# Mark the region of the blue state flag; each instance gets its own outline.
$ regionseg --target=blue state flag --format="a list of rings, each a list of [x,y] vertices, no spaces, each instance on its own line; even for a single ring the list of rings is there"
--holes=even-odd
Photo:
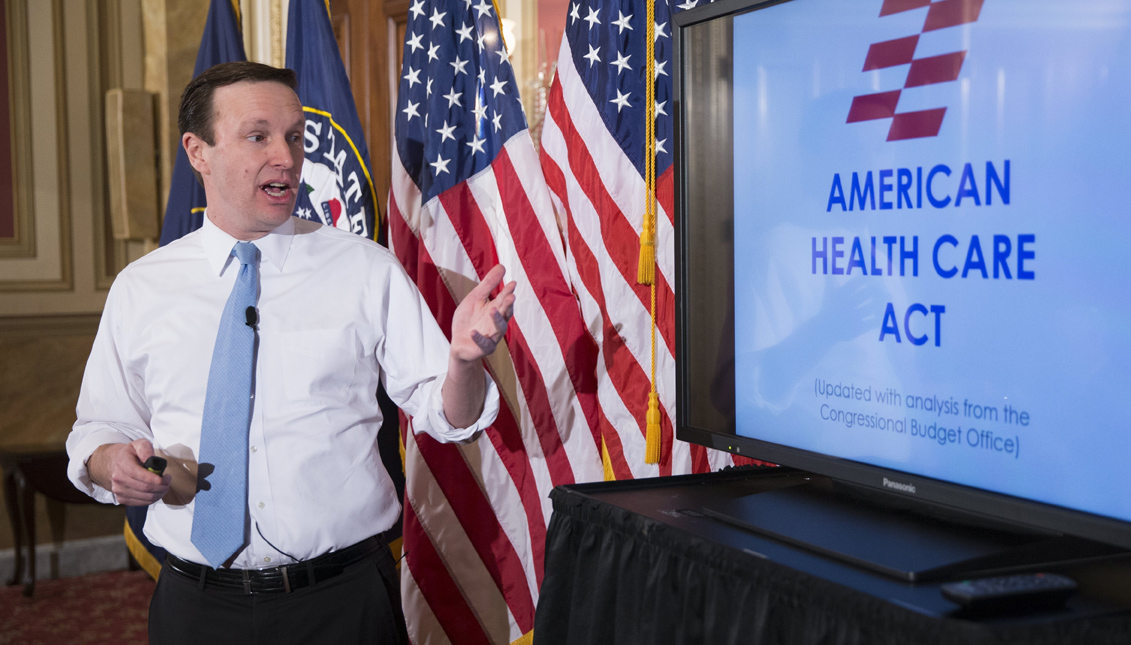
[[[163,246],[201,227],[206,203],[203,186],[197,180],[183,148],[179,143],[164,217],[160,243]],[[193,73],[194,78],[209,68],[220,63],[246,60],[241,31],[238,0],[212,0]]]
[[[289,8],[286,53],[286,66],[295,71],[299,82],[298,92],[306,117],[304,140],[305,161],[302,169],[295,214],[300,217],[376,239],[377,208],[370,170],[369,154],[349,83],[333,32],[326,0],[292,0]]]

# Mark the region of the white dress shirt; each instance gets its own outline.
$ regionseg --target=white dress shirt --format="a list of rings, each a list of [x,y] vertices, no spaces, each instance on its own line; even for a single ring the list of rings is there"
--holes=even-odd
[[[416,288],[392,254],[370,240],[293,217],[256,243],[261,253],[258,334],[249,437],[249,543],[231,565],[236,568],[264,568],[310,558],[357,543],[394,525],[401,507],[393,485],[380,460],[375,439],[383,419],[374,393],[381,382],[392,400],[414,419],[414,429],[442,441],[470,441],[495,420],[499,395],[490,377],[483,413],[473,426],[456,430],[443,415],[441,388],[448,364],[449,344]],[[97,500],[117,503],[112,493],[91,481],[85,463],[97,446],[146,438],[158,449],[195,467],[210,363],[221,316],[240,265],[230,253],[236,240],[204,218],[204,227],[130,264],[113,283],[85,373],[77,409],[78,419],[67,441],[70,480]],[[144,531],[151,542],[188,561],[206,562],[190,540],[194,502],[168,496],[150,507]],[[196,492],[190,481],[187,498]]]

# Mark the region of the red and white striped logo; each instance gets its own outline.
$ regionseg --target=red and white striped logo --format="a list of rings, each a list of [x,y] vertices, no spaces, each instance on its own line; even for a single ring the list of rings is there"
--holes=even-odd
[[[899,100],[903,93],[914,88],[957,80],[967,52],[963,50],[917,59],[915,54],[921,35],[925,33],[977,22],[984,0],[884,0],[880,13],[880,17],[928,7],[924,24],[919,34],[872,44],[869,48],[863,67],[863,72],[908,65],[909,69],[902,88],[854,97],[847,119],[847,123],[885,119],[891,119],[887,142],[938,136],[947,108],[943,107],[906,112],[897,112]]]

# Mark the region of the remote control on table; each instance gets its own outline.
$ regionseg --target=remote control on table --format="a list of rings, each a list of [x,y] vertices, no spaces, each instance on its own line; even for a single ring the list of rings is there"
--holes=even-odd
[[[1076,591],[1077,585],[1073,580],[1057,574],[1047,573],[1031,573],[970,580],[945,584],[941,588],[943,596],[969,610],[1004,609],[1045,609],[1058,607]]]

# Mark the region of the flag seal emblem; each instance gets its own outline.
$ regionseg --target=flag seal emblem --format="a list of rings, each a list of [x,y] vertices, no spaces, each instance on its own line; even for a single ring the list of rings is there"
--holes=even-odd
[[[375,213],[372,183],[369,171],[352,139],[328,112],[304,106],[305,121],[303,146],[305,154],[295,212],[297,216],[367,237],[373,237],[369,227]]]

